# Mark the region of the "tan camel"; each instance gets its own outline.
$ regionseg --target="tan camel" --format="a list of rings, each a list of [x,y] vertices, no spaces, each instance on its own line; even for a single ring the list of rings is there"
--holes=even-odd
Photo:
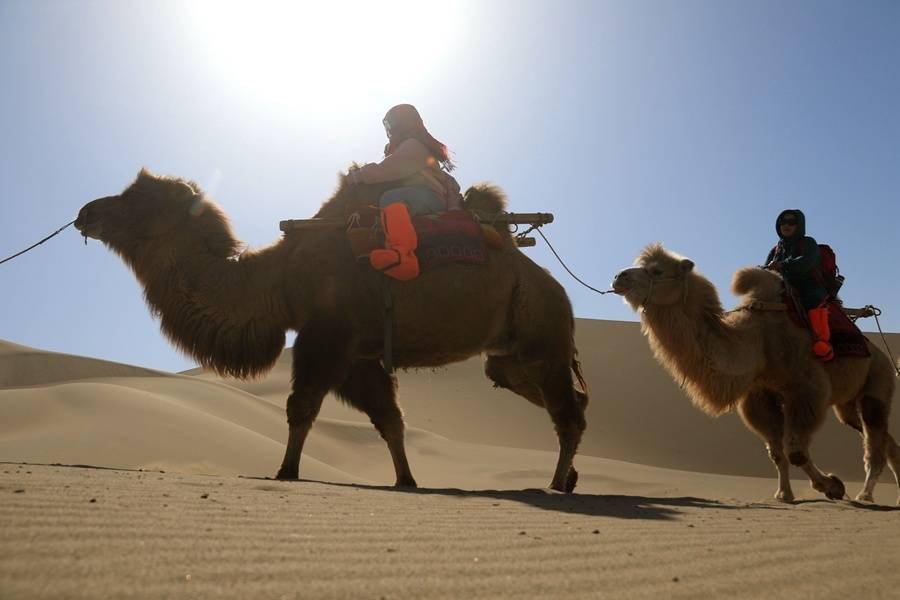
[[[394,463],[397,486],[415,486],[404,448],[404,422],[396,399],[395,380],[383,370],[383,276],[355,260],[342,229],[295,231],[265,249],[242,252],[222,211],[191,181],[159,176],[144,170],[122,194],[98,199],[82,207],[75,225],[83,235],[101,240],[123,258],[143,286],[150,309],[160,317],[162,331],[178,347],[205,367],[236,377],[254,377],[269,370],[284,349],[286,329],[298,332],[293,351],[293,388],[287,400],[288,440],[278,479],[297,479],[302,448],[327,391],[367,414],[387,444]],[[398,368],[436,367],[484,353],[486,374],[497,386],[507,388],[549,411],[557,433],[561,450],[550,488],[570,492],[578,479],[572,462],[585,427],[584,413],[588,400],[574,345],[574,317],[563,287],[520,251],[507,230],[500,227],[503,248],[490,252],[486,266],[447,264],[425,272],[411,282],[390,281],[394,310],[393,361]],[[342,175],[337,190],[315,216],[346,218],[356,207],[375,203],[385,186],[354,186]],[[495,214],[505,207],[500,189],[483,185],[466,191],[465,207]]]
[[[635,262],[636,266],[618,273],[612,288],[640,313],[643,330],[656,357],[679,384],[683,384],[695,406],[715,417],[736,408],[747,426],[765,440],[770,457],[778,471],[777,499],[790,502],[794,499],[789,480],[789,463],[801,467],[809,477],[813,488],[833,499],[844,498],[845,486],[836,476],[822,473],[811,461],[808,450],[812,436],[820,426],[830,404],[840,420],[860,432],[864,441],[866,480],[857,500],[872,501],[875,484],[887,460],[900,488],[900,448],[886,430],[896,378],[892,362],[876,347],[869,343],[870,358],[848,357],[822,363],[812,355],[810,333],[793,324],[786,312],[749,310],[749,301],[780,302],[783,285],[782,276],[760,268],[745,268],[734,274],[732,290],[747,300],[742,308],[724,313],[713,284],[693,269],[694,263],[655,244],[647,247]]]

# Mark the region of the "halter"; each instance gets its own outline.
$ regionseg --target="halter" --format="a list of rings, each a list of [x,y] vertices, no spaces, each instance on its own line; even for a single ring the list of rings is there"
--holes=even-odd
[[[688,288],[685,276],[654,279],[653,276],[646,267],[642,267],[642,269],[648,276],[650,280],[650,283],[647,294],[641,304],[642,307],[646,310],[647,303],[651,297],[654,283],[659,282],[664,282],[681,281],[683,284],[683,295],[682,302],[686,305]]]

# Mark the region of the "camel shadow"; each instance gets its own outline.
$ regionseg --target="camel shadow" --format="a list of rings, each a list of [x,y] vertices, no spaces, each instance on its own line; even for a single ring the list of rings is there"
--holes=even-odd
[[[823,498],[797,499],[792,503],[795,505],[808,505],[821,504],[842,507],[849,507],[876,512],[900,512],[900,506],[894,506],[864,502],[859,501],[852,499],[848,496],[841,500],[834,501]]]
[[[683,516],[686,509],[755,510],[788,510],[788,507],[743,503],[731,504],[715,500],[695,497],[661,497],[572,493],[564,494],[545,489],[532,488],[519,490],[465,490],[457,488],[418,488],[352,483],[341,483],[307,479],[300,479],[283,483],[315,483],[338,487],[416,495],[435,495],[463,499],[485,499],[521,503],[538,509],[568,514],[599,517],[606,517],[630,520],[675,520]],[[265,477],[242,477],[249,480],[278,481]]]

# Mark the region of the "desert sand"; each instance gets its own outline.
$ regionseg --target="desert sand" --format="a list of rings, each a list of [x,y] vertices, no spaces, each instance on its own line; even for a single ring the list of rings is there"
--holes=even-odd
[[[577,345],[591,392],[587,431],[575,464],[581,475],[575,495],[544,492],[556,460],[556,440],[547,414],[518,397],[490,387],[477,358],[442,370],[399,373],[399,398],[406,412],[408,453],[420,490],[392,490],[393,468],[385,445],[364,416],[328,398],[303,453],[300,482],[270,481],[280,463],[286,432],[284,409],[290,374],[289,350],[265,379],[249,382],[223,379],[201,370],[175,374],[0,342],[0,598],[199,597],[267,598],[572,597],[892,597],[900,587],[900,512],[894,506],[898,489],[887,473],[876,491],[877,505],[827,501],[799,479],[793,484],[800,501],[790,506],[773,502],[775,474],[761,443],[733,414],[714,420],[697,411],[653,359],[636,323],[578,320]],[[818,465],[841,476],[855,495],[863,475],[860,436],[830,418],[811,449]],[[888,334],[891,347],[900,349],[900,335]],[[900,434],[895,409],[891,431]]]

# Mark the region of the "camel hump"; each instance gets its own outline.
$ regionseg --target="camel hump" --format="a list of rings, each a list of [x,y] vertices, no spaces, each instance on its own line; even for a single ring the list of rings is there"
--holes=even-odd
[[[480,183],[472,186],[467,189],[463,197],[463,207],[467,210],[474,212],[486,220],[490,219],[493,216],[506,210],[507,206],[507,201],[506,196],[499,186],[487,183]]]
[[[755,267],[746,267],[737,271],[732,280],[732,291],[739,296],[748,296],[754,299],[768,301],[781,301],[783,281],[780,275],[764,269]]]

